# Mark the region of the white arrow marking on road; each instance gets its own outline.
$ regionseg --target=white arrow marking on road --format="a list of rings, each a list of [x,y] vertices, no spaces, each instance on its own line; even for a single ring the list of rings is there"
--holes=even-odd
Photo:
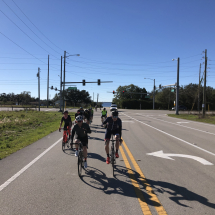
[[[171,154],[167,153],[165,155],[162,150],[160,151],[159,151],[151,153],[147,153],[147,155],[151,155],[154,156],[168,159],[173,160],[175,159],[171,158],[171,157],[175,156],[173,157],[181,157],[190,158],[195,160],[203,164],[204,165],[213,165],[213,164],[202,158],[196,156],[181,154]]]

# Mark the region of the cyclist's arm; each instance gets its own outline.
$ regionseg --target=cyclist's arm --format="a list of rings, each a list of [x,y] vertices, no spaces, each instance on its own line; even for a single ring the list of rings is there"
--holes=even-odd
[[[77,126],[74,126],[72,130],[72,132],[71,139],[73,143],[73,139],[75,134],[76,129],[74,128]]]
[[[90,128],[88,124],[87,133],[91,133],[91,129]]]
[[[60,128],[61,128],[63,121],[63,116],[60,123]]]
[[[104,124],[106,124],[109,120],[109,118],[106,118],[103,123]]]
[[[121,140],[122,132],[122,122],[120,118],[119,123],[119,134]]]

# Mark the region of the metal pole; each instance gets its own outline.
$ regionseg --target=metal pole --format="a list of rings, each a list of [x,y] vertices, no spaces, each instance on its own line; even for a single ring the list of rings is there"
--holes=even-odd
[[[38,66],[38,91],[39,105],[39,112],[40,110],[40,69]]]
[[[66,56],[66,51],[64,51],[64,76],[63,89],[63,113],[64,111],[64,98],[65,84],[65,70]]]
[[[205,68],[204,79],[204,83],[203,98],[203,106],[202,111],[203,117],[205,117],[206,103],[206,78],[207,64],[207,49],[205,49]]]
[[[62,55],[61,57],[61,68],[60,81],[60,111],[62,112],[61,108],[62,100]]]
[[[47,107],[48,109],[49,101],[49,54],[48,57],[48,71],[47,84]]]
[[[180,61],[179,63],[180,59],[179,57],[177,60],[177,79],[176,94],[176,115],[179,115],[178,111],[179,105],[179,65]]]
[[[201,69],[201,64],[200,62],[199,76],[199,80],[198,93],[198,109],[200,115],[200,83]]]
[[[154,81],[154,85],[153,98],[153,111],[155,107],[155,78]]]

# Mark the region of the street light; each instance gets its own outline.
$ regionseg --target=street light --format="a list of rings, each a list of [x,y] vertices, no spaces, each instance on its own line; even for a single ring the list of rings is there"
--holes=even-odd
[[[177,76],[176,91],[176,115],[179,115],[178,111],[179,105],[179,66],[180,58],[176,58],[178,59],[172,59],[172,61],[176,60],[177,62]]]
[[[153,109],[154,111],[155,101],[155,79],[147,78],[143,78],[145,79],[149,79],[154,81],[153,94]]]

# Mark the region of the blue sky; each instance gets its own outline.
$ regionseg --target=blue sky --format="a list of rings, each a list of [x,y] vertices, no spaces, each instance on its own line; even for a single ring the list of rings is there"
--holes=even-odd
[[[171,60],[180,56],[180,85],[185,85],[191,83],[198,83],[199,65],[204,62],[202,51],[208,50],[208,66],[207,85],[215,88],[215,30],[214,26],[215,14],[215,1],[203,0],[182,0],[178,1],[172,0],[137,0],[133,1],[123,0],[45,0],[0,0],[0,72],[1,76],[0,85],[0,93],[8,93],[13,92],[17,94],[28,90],[34,98],[38,96],[38,80],[36,76],[39,66],[41,70],[41,99],[47,99],[47,83],[48,55],[50,55],[50,84],[59,89],[60,81],[61,56],[66,50],[69,55],[80,54],[80,56],[71,56],[67,58],[66,71],[66,81],[96,81],[100,79],[104,81],[113,81],[113,83],[96,84],[87,84],[83,86],[77,83],[77,88],[87,90],[96,101],[96,94],[99,93],[99,101],[111,101],[113,97],[112,91],[117,89],[119,85],[126,85],[133,84],[144,88],[148,91],[153,90],[153,81],[145,78],[155,79],[156,86],[176,83],[177,61]],[[49,93],[52,99],[56,92],[49,90]]]

